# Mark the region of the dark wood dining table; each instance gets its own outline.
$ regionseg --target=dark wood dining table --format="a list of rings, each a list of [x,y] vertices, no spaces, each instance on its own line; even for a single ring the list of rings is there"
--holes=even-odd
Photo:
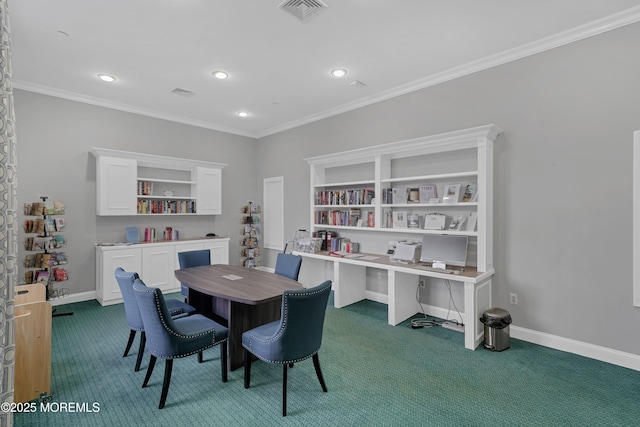
[[[228,327],[229,331],[228,354],[228,368],[232,371],[244,365],[244,353],[241,340],[243,332],[258,326],[280,319],[282,295],[285,290],[303,289],[299,282],[267,271],[230,265],[216,264],[175,270],[175,277],[188,288],[188,302],[200,313]]]

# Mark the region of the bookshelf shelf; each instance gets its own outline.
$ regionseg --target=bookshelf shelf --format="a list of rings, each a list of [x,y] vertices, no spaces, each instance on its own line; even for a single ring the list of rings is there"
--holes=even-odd
[[[452,173],[442,174],[428,175],[418,176],[404,177],[381,179],[381,183],[396,183],[401,182],[424,181],[434,181],[456,179],[476,177],[479,173],[476,171],[471,171],[467,172]]]

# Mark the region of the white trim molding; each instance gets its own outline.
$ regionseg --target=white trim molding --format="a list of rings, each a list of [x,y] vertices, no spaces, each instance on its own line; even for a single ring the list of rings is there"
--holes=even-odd
[[[633,242],[632,246],[633,260],[633,305],[640,308],[640,131],[634,132],[633,149]]]
[[[635,354],[620,351],[608,348],[544,333],[510,325],[511,337],[535,344],[578,355],[634,370],[640,371],[640,356]]]

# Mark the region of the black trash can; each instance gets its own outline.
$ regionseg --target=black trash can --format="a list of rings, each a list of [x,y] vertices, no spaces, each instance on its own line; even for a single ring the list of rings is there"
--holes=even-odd
[[[493,351],[502,351],[508,349],[510,346],[510,330],[509,326],[512,322],[512,318],[508,311],[500,308],[492,308],[485,311],[480,321],[484,324],[484,348]]]

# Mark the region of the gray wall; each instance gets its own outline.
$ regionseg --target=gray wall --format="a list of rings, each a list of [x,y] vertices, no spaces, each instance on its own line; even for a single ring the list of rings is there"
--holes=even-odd
[[[69,285],[73,293],[94,289],[94,242],[122,240],[125,225],[174,225],[185,235],[200,235],[209,230],[231,236],[231,263],[238,262],[238,208],[250,198],[260,201],[263,177],[285,176],[285,239],[292,238],[296,229],[309,227],[309,168],[302,158],[493,123],[505,130],[495,146],[495,258],[494,305],[509,309],[517,326],[640,355],[640,309],[632,307],[632,133],[640,128],[640,57],[637,53],[640,24],[632,25],[511,63],[264,138],[258,141],[25,92],[16,90],[20,202],[33,201],[39,192],[66,201],[71,278]],[[96,218],[95,213],[95,165],[89,150],[93,146],[229,163],[223,174],[223,215],[219,217],[176,219],[169,224],[164,218]],[[519,305],[508,304],[509,292],[519,293]],[[266,265],[273,266],[274,252],[265,255]]]
[[[60,283],[58,287],[67,288],[70,294],[95,290],[95,256],[94,245],[98,242],[125,242],[125,227],[130,225],[141,228],[148,226],[161,230],[168,225],[179,230],[182,238],[203,236],[208,232],[230,237],[230,263],[239,263],[239,228],[240,208],[247,200],[261,197],[261,187],[255,186],[256,141],[250,138],[213,131],[18,90],[15,94],[18,169],[18,199],[20,205],[26,202],[37,201],[38,194],[49,194],[53,200],[65,201],[66,231],[69,281]],[[96,172],[94,155],[90,154],[91,147],[97,147],[224,163],[229,165],[222,171],[223,191],[223,216],[171,217],[96,217],[95,184]],[[20,245],[20,260],[25,257]],[[21,243],[24,237],[23,232],[19,237]],[[19,215],[20,222],[26,218]]]
[[[632,307],[632,131],[640,129],[640,57],[637,53],[640,36],[640,23],[488,70],[264,138],[258,146],[259,170],[262,177],[285,175],[286,234],[291,237],[297,227],[308,224],[309,170],[302,158],[493,123],[505,130],[495,144],[495,258],[494,305],[509,309],[517,326],[640,355],[640,309]],[[519,305],[509,305],[509,292],[518,292]]]

